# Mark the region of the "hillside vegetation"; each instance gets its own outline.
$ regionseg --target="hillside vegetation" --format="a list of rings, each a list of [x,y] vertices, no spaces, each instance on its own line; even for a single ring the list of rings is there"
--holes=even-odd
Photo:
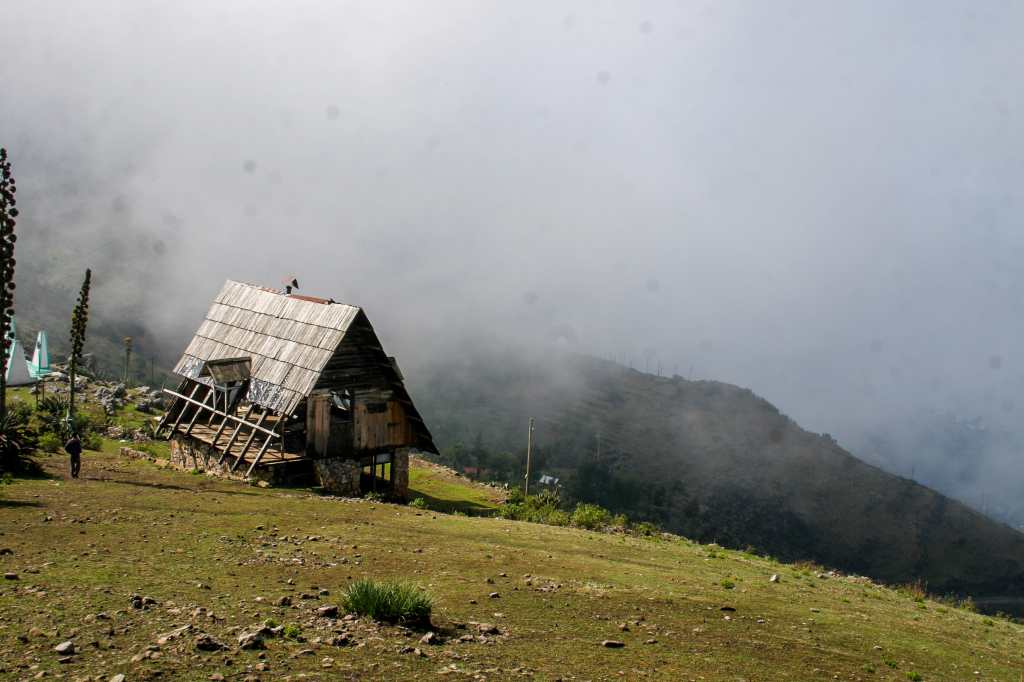
[[[676,539],[644,539],[504,520],[441,514],[395,505],[321,497],[309,491],[265,489],[169,469],[154,463],[89,452],[84,459],[82,480],[65,480],[63,457],[42,457],[49,478],[15,481],[0,488],[0,566],[7,576],[0,584],[0,674],[17,679],[48,675],[178,679],[432,679],[443,675],[453,679],[876,680],[1020,680],[1023,627],[806,565],[786,566],[748,554]],[[413,582],[435,598],[429,631],[376,623],[335,610],[347,585],[363,577]]]
[[[1000,596],[1024,594],[1024,535],[930,489],[861,462],[827,436],[809,433],[751,391],[719,382],[656,377],[593,358],[573,356],[539,358],[510,353],[491,355],[468,352],[415,378],[420,408],[446,453],[482,450],[491,461],[522,462],[528,416],[537,417],[534,472],[560,476],[565,498],[598,503],[637,519],[647,519],[686,536],[739,548],[752,547],[787,560],[810,559],[892,583],[923,581],[932,592]]]

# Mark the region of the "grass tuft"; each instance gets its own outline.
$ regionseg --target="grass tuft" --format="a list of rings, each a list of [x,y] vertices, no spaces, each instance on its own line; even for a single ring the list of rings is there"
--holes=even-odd
[[[364,616],[368,616],[378,621],[403,623],[409,625],[429,625],[433,601],[431,596],[416,586],[406,583],[363,579],[352,583],[342,596],[342,607],[349,612]]]

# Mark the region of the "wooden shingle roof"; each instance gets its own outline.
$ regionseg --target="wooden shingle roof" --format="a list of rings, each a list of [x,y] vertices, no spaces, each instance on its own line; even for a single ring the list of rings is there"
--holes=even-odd
[[[303,297],[296,297],[260,287],[228,280],[224,285],[174,370],[178,375],[207,384],[211,377],[199,375],[203,365],[208,360],[244,357],[252,358],[247,399],[252,402],[286,414],[291,412],[312,390],[323,369],[360,311],[358,307]]]

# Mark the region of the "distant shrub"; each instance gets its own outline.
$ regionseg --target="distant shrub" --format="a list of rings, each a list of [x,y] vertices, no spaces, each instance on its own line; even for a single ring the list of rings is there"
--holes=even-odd
[[[39,448],[45,452],[56,453],[61,451],[63,444],[62,440],[58,435],[51,432],[45,432],[39,437],[38,444]]]
[[[545,524],[555,522],[551,525],[568,525],[563,521],[567,515],[561,509],[561,501],[557,492],[546,490],[536,495],[527,496],[517,490],[510,495],[508,500],[499,510],[499,515],[504,518]]]
[[[898,587],[898,592],[913,599],[913,600],[922,604],[928,596],[927,590],[925,585],[920,579],[912,583]]]
[[[98,451],[102,450],[103,444],[102,438],[97,433],[87,433],[81,437],[83,448],[87,450]]]
[[[296,624],[287,624],[283,626],[282,634],[285,638],[293,640],[300,640],[302,637],[302,629]]]
[[[736,584],[732,581],[727,579],[723,579],[720,584],[724,589],[731,590],[735,588]]]
[[[915,682],[921,682],[924,678],[918,673],[914,671],[910,672],[907,672],[906,675],[907,678]]]
[[[597,505],[586,503],[579,503],[572,513],[571,524],[576,527],[591,530],[597,530],[610,525],[612,518],[611,513],[606,509]]]
[[[566,511],[559,509],[550,511],[546,517],[545,523],[555,526],[569,526],[571,522],[571,517]]]
[[[428,625],[433,604],[432,596],[415,586],[407,583],[361,579],[351,584],[342,596],[342,606],[346,611],[385,622],[396,622],[411,625]]]
[[[638,536],[647,537],[652,537],[657,535],[661,532],[658,526],[647,521],[634,524],[631,529],[631,532]]]
[[[409,502],[408,506],[418,509],[423,509],[427,508],[426,500],[422,497],[417,497]]]

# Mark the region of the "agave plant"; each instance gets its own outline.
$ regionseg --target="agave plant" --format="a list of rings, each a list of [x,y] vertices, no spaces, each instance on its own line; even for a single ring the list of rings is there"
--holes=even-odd
[[[25,468],[27,456],[31,453],[35,445],[34,435],[29,427],[27,411],[8,406],[7,410],[0,416],[0,472],[8,472],[19,471]]]

